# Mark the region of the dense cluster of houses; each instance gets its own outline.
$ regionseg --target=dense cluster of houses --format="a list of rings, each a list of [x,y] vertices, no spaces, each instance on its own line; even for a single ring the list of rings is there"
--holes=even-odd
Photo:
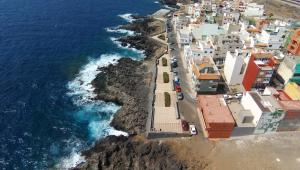
[[[225,0],[221,1],[204,0],[188,5],[181,5],[181,9],[174,13],[172,21],[177,35],[177,42],[180,48],[191,79],[198,103],[200,121],[202,119],[208,138],[226,138],[232,136],[252,134],[260,134],[268,132],[300,130],[300,23],[291,19],[276,19],[273,15],[265,12],[264,6],[244,0]]]

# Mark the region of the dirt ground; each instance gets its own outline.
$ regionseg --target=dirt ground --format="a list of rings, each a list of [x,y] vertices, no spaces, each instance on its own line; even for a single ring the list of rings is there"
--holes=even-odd
[[[169,139],[166,141],[177,154],[179,159],[186,161],[191,169],[200,170],[202,169],[207,170],[300,170],[300,132],[283,132],[281,133],[270,134],[255,136],[251,136],[229,139],[230,140],[209,141],[205,139],[201,139],[199,136],[190,138],[174,139]]]
[[[300,8],[297,8],[293,6],[288,5],[284,3],[279,2],[279,0],[253,0],[253,2],[255,2],[259,4],[264,4],[265,6],[266,13],[267,15],[271,13],[275,14],[274,15],[274,17],[283,18],[289,18],[297,20],[300,20],[300,11],[299,13]]]

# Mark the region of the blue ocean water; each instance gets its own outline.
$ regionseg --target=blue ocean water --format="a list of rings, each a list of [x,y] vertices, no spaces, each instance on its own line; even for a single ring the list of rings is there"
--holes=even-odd
[[[142,54],[135,50],[121,48],[113,42],[114,38],[127,33],[121,30],[105,29],[129,22],[123,18],[128,18],[130,13],[143,15],[150,14],[159,9],[160,5],[152,0],[0,0],[0,141],[0,169],[47,169],[52,166],[61,169],[74,165],[78,161],[82,160],[78,153],[82,149],[88,148],[94,141],[103,137],[108,134],[116,134],[121,133],[109,127],[109,122],[119,107],[114,104],[90,100],[94,96],[90,82],[98,72],[97,68],[108,64],[121,57],[141,58]]]

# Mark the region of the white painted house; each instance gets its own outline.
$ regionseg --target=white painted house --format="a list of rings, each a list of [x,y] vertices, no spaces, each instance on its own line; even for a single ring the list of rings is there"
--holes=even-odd
[[[263,16],[264,12],[264,5],[259,5],[255,3],[248,3],[246,6],[245,11],[243,13],[244,16],[249,17],[256,17],[254,16],[258,17]]]
[[[275,132],[279,126],[279,122],[283,119],[284,115],[284,113],[281,107],[273,95],[261,95],[257,92],[251,91],[247,91],[249,92],[244,93],[242,98],[241,100],[241,104],[246,110],[250,110],[250,111],[254,117],[252,121],[252,122],[256,127],[254,133],[255,134],[260,134],[268,132]]]
[[[224,73],[226,81],[228,85],[237,85],[242,83],[243,78],[246,65],[244,62],[244,59],[241,50],[235,50],[234,54],[229,51],[227,52],[224,65]]]
[[[177,32],[177,41],[180,48],[181,46],[181,48],[185,46],[185,45],[189,45],[191,43],[192,39],[191,33],[189,29],[187,28],[183,28],[185,29],[179,29]]]

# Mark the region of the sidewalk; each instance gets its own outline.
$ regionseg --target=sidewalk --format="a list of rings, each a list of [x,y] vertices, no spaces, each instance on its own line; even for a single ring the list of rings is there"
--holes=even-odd
[[[172,85],[173,75],[170,71],[170,58],[169,54],[166,54],[159,59],[159,63],[157,66],[157,71],[156,88],[155,92],[154,113],[154,118],[153,125],[154,131],[159,132],[163,132],[182,133],[181,120],[177,118],[177,104],[176,106],[177,98],[176,93],[173,89]],[[165,92],[169,92],[171,99],[171,106],[169,107],[165,107],[165,98],[164,94]],[[163,80],[163,72],[167,72],[169,75],[169,83],[164,83]],[[162,58],[166,58],[167,60],[168,66],[162,66]]]

